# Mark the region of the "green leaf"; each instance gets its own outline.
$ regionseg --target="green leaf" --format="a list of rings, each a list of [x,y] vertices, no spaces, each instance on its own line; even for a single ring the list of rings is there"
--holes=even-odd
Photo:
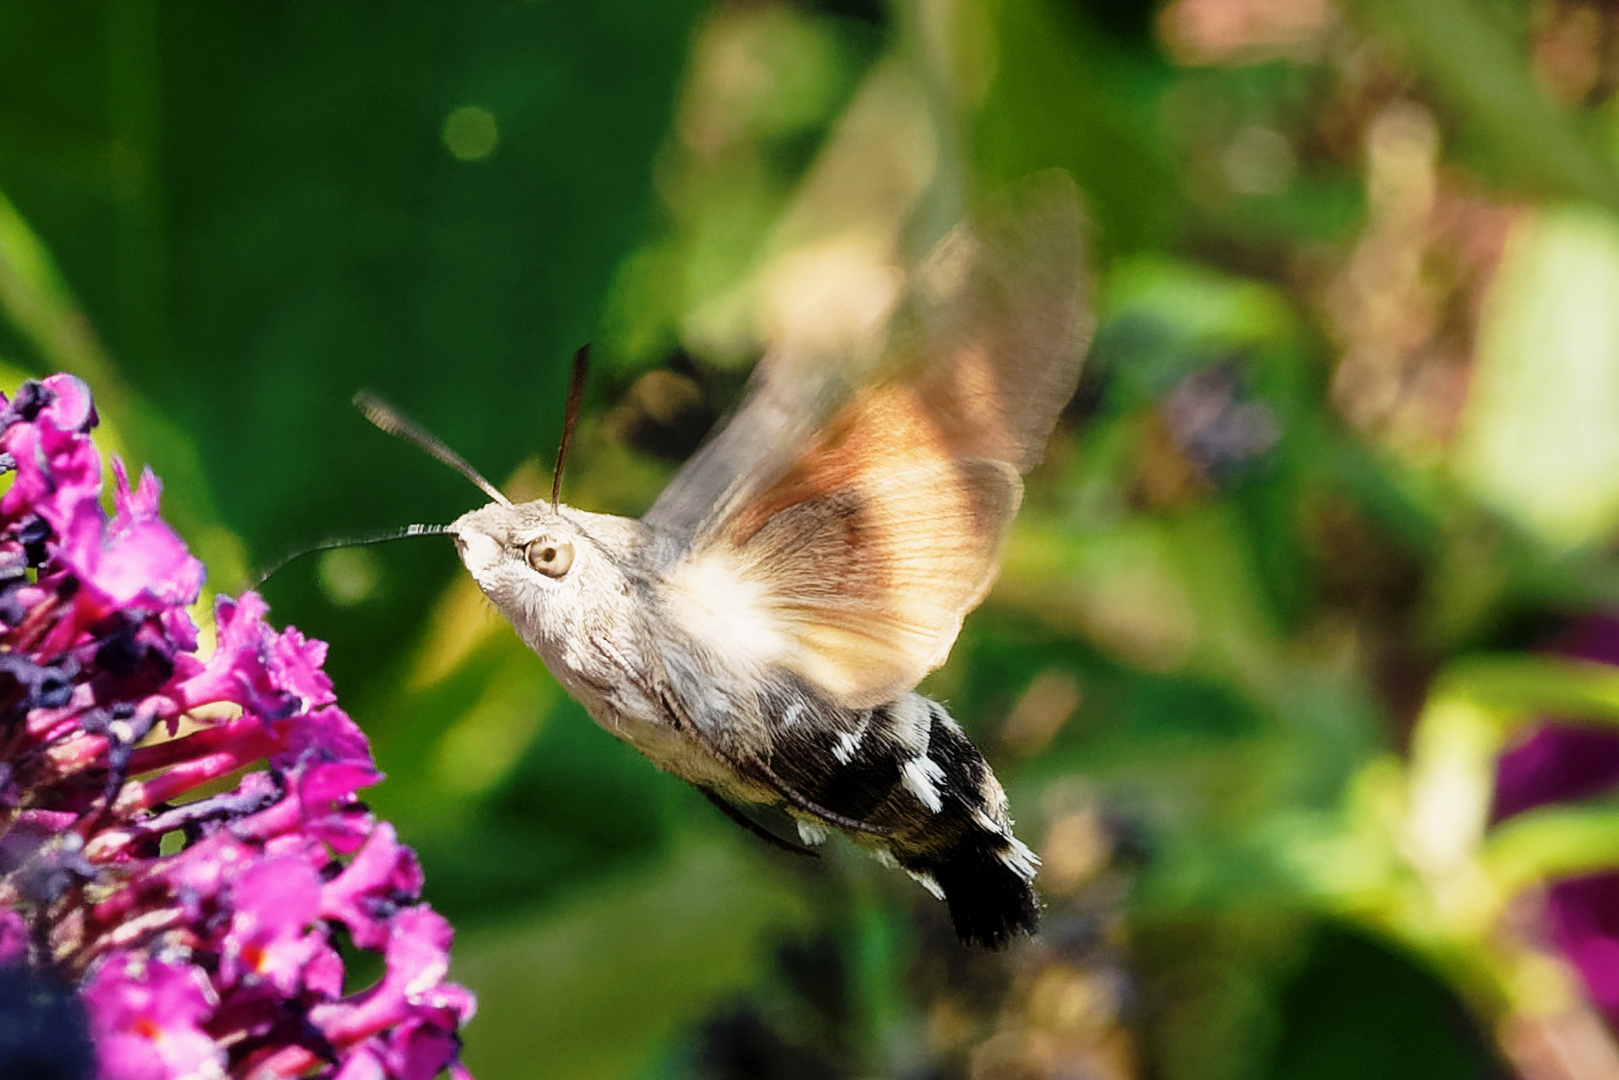
[[[761,971],[767,930],[789,928],[805,919],[804,898],[785,881],[762,874],[758,862],[737,857],[735,848],[689,844],[651,874],[585,897],[563,912],[498,929],[464,934],[456,941],[454,975],[480,995],[479,1013],[467,1032],[466,1060],[475,1074],[515,1080],[600,1080],[636,1074],[683,1025],[699,1019],[717,998],[740,988]]]

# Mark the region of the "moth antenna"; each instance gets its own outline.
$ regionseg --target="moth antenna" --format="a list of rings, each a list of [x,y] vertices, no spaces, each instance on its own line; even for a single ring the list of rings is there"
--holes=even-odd
[[[554,470],[551,504],[554,512],[559,504],[560,488],[564,465],[577,422],[589,365],[590,344],[586,343],[577,350],[574,356],[565,406],[564,425]]]
[[[509,499],[459,455],[425,429],[387,403],[367,391],[361,391],[354,396],[353,403],[370,422],[383,431],[412,443],[433,457],[455,469],[498,503],[508,506],[512,505]]]
[[[356,537],[324,540],[286,554],[258,574],[249,587],[256,591],[273,575],[295,560],[309,554],[323,551],[376,544],[417,536],[448,535],[450,526],[434,524],[412,524],[397,529]]]

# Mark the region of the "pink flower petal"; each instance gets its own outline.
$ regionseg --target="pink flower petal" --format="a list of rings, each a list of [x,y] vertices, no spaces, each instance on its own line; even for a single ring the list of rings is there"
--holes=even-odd
[[[216,1005],[204,972],[188,964],[176,964],[116,955],[101,967],[83,993],[102,1080],[163,1080],[215,1074],[223,1071],[224,1054],[201,1026]]]
[[[302,988],[304,966],[316,956],[321,941],[306,932],[320,913],[321,885],[310,865],[300,858],[283,857],[259,860],[236,878],[231,891],[235,912],[223,943],[221,976],[227,985],[245,979],[262,979],[284,995],[292,996]]]

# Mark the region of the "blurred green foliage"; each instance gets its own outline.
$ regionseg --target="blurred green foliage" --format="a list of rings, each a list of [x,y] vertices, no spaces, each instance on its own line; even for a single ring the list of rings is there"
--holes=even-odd
[[[516,495],[543,491],[572,349],[594,338],[599,362],[565,490],[588,509],[637,514],[736,393],[762,346],[758,299],[786,258],[856,219],[914,254],[980,194],[1052,165],[1075,175],[1091,215],[1099,324],[1084,383],[1031,487],[1000,585],[925,689],[947,701],[1005,776],[1021,829],[1046,857],[1047,935],[1000,958],[960,951],[931,899],[841,847],[813,865],[765,849],[589,722],[461,577],[450,546],[431,542],[334,553],[293,564],[266,587],[278,617],[332,643],[330,668],[389,776],[374,801],[424,857],[431,896],[459,925],[458,974],[483,996],[465,1056],[480,1077],[1163,1077],[1167,1080],[1538,1075],[1534,1037],[1590,1012],[1525,905],[1549,879],[1619,866],[1619,817],[1611,803],[1559,804],[1492,825],[1493,762],[1538,714],[1619,722],[1619,681],[1605,671],[1532,653],[1558,621],[1619,600],[1611,542],[1619,522],[1619,236],[1612,12],[1570,0],[1204,0],[1111,4],[1093,0],[837,0],[398,3],[376,10],[303,0],[254,5],[168,0],[15,0],[0,5],[0,353],[8,379],[65,367],[94,382],[114,449],[157,468],[170,512],[227,592],[284,551],[320,538],[453,517],[478,501],[462,480],[368,428],[348,406],[361,387],[393,399]]]

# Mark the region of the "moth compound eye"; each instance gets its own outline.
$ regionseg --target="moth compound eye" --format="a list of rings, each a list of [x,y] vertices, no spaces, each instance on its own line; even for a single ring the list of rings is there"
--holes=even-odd
[[[552,578],[560,578],[568,572],[574,560],[574,548],[572,542],[566,539],[555,539],[542,537],[531,542],[526,548],[526,557],[530,566],[538,572]]]

